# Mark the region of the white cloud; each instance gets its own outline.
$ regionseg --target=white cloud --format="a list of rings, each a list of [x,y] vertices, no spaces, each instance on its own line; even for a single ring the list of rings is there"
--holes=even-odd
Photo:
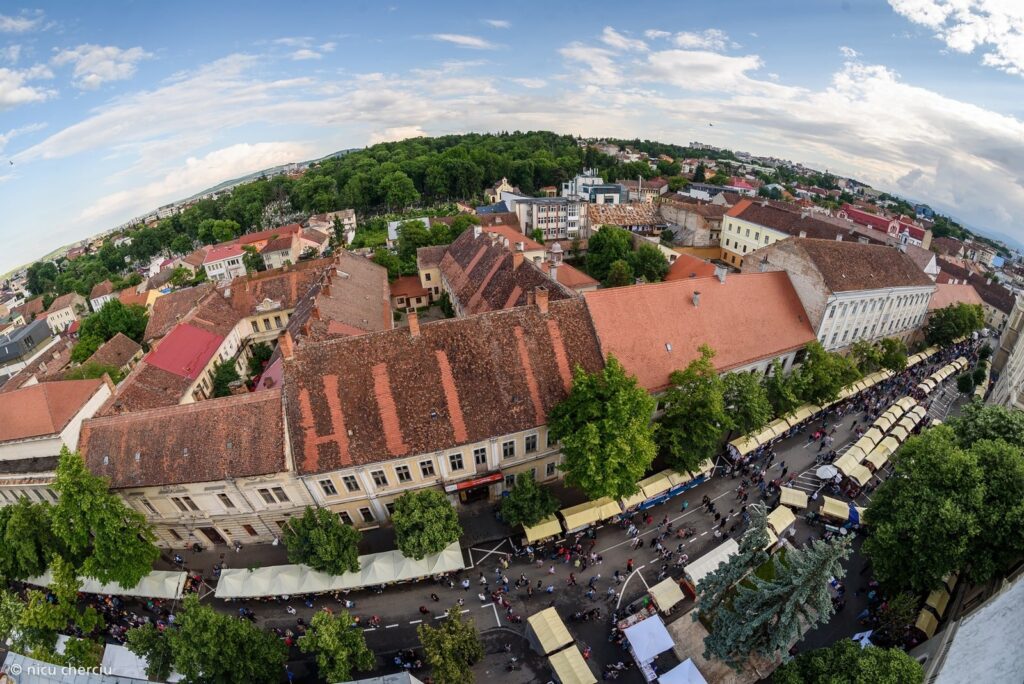
[[[320,50],[325,53],[330,53],[334,51],[337,45],[337,42],[326,42],[319,46]]]
[[[78,218],[83,221],[93,221],[130,210],[140,212],[166,201],[184,197],[231,178],[243,175],[284,163],[303,160],[312,155],[312,148],[307,144],[288,142],[268,142],[253,144],[238,144],[213,151],[200,158],[190,156],[181,166],[174,169],[158,180],[130,190],[117,191],[100,198],[81,212]]]
[[[464,48],[488,50],[497,48],[497,46],[484,39],[474,36],[459,34],[433,34],[431,37],[435,40],[443,42],[447,42]]]
[[[7,33],[23,33],[31,30],[40,25],[44,17],[42,10],[37,10],[33,12],[24,12],[18,16],[13,16],[0,14],[0,32]]]
[[[4,150],[12,138],[25,134],[38,131],[43,129],[47,126],[42,123],[34,123],[9,130],[5,133],[0,133],[0,151]]]
[[[289,47],[308,47],[312,45],[314,40],[312,37],[306,36],[296,36],[292,37],[282,37],[272,41],[273,44]]]
[[[322,59],[322,55],[314,50],[303,48],[296,51],[290,54],[291,59],[296,61],[307,60],[317,60]]]
[[[651,29],[644,32],[645,37],[652,39],[659,39],[668,37],[672,35],[669,31]]]
[[[1024,4],[1018,0],[888,0],[894,10],[911,21],[931,29],[952,50],[966,54],[982,51],[982,63],[1012,74],[1024,76]]]
[[[0,111],[20,105],[47,100],[57,94],[54,90],[32,83],[38,80],[52,78],[52,73],[45,66],[36,65],[27,69],[18,69],[0,68]]]
[[[609,85],[617,83],[621,80],[621,75],[617,66],[614,61],[614,53],[608,49],[587,46],[581,43],[575,42],[566,47],[560,49],[559,53],[570,61],[582,64],[585,68],[580,71],[579,76],[582,82]]]
[[[0,49],[0,59],[11,64],[17,63],[20,57],[22,46],[17,44],[12,44]]]
[[[138,62],[151,58],[152,54],[139,47],[124,49],[114,46],[104,46],[86,44],[63,50],[56,54],[52,61],[55,66],[74,65],[72,83],[77,88],[87,90],[96,89],[109,82],[129,79],[135,74]]]
[[[636,39],[632,39],[610,27],[606,26],[603,30],[601,37],[602,42],[616,50],[635,51],[647,51],[647,45],[642,40]]]
[[[494,19],[484,19],[484,23],[494,28],[506,29],[510,28],[511,24],[508,20]]]
[[[840,46],[839,51],[842,56],[847,59],[855,59],[861,55],[854,49],[847,46]]]
[[[547,83],[544,79],[536,78],[511,78],[510,81],[525,88],[536,89],[546,87]]]
[[[725,32],[719,29],[707,29],[702,32],[682,32],[675,34],[673,41],[678,47],[686,49],[695,49],[717,51],[722,51],[728,48],[740,48],[739,44],[731,40]]]
[[[336,49],[337,43],[332,41],[322,43],[318,45],[313,37],[309,36],[293,36],[289,37],[283,37],[272,40],[272,44],[295,49],[287,55],[293,61],[316,60],[322,59],[323,55],[332,52]]]
[[[411,138],[422,137],[428,135],[421,126],[415,125],[388,128],[381,131],[374,131],[370,135],[367,143],[371,145],[384,142],[392,142]]]

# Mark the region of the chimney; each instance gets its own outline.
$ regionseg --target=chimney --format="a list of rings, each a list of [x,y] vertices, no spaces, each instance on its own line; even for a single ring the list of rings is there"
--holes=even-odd
[[[316,320],[321,320],[321,318],[318,306],[314,305],[311,311],[311,317]]]
[[[759,263],[759,272],[767,272],[769,263],[768,261],[768,257],[764,256]]]
[[[800,239],[801,238],[805,238],[808,236],[807,235],[806,231],[801,230],[798,235]]]
[[[548,312],[548,290],[544,287],[538,287],[534,289],[535,295],[535,300],[537,307],[543,315]]]
[[[549,265],[549,276],[552,281],[558,282],[557,274],[558,268],[558,262],[552,261]]]
[[[479,238],[481,234],[481,227],[478,225],[474,225],[473,228],[473,235],[474,239]]]
[[[526,296],[526,306],[534,306],[534,292],[532,289],[527,291]]]
[[[728,269],[722,266],[717,266],[715,274],[719,280],[721,284],[725,284],[728,271]]]
[[[289,360],[293,358],[294,352],[294,343],[290,331],[286,330],[279,339],[279,345],[284,359]]]
[[[406,311],[409,330],[412,337],[418,337],[420,333],[420,329],[419,325],[417,311],[413,308],[407,308]]]
[[[519,266],[523,263],[524,257],[524,253],[520,251],[515,251],[517,252],[513,252],[512,258],[513,268],[514,270],[519,268]]]
[[[694,291],[692,298],[692,300],[694,307],[698,307],[700,298],[701,293],[698,291]]]
[[[525,242],[521,241],[517,241],[519,242],[516,242],[516,250],[520,252],[525,251]]]

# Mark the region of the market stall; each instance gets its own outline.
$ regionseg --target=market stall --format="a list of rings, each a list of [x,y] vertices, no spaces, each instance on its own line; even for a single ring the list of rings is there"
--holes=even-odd
[[[685,599],[685,597],[677,581],[670,577],[657,584],[650,588],[649,593],[655,604],[662,613],[669,614],[674,607]]]
[[[557,536],[561,534],[562,530],[561,525],[558,519],[555,515],[551,515],[532,526],[524,526],[526,540],[531,543]]]
[[[549,658],[549,662],[557,680],[561,684],[596,684],[597,680],[577,646],[573,645],[563,650],[553,654]]]
[[[658,679],[659,684],[707,684],[707,681],[694,663],[692,659],[689,658],[679,665],[665,673],[661,674]]]
[[[934,611],[937,617],[941,619],[944,615],[950,599],[950,594],[944,589],[936,589],[930,593],[926,601],[926,606],[931,607]]]
[[[684,569],[684,584],[695,597],[696,595],[696,586],[706,575],[717,569],[719,565],[738,552],[739,546],[735,540],[730,537],[704,555],[686,565]]]
[[[792,511],[788,508],[784,506],[778,506],[767,515],[767,524],[776,534],[780,536],[791,526],[795,523],[796,518]]]
[[[925,634],[928,639],[933,638],[938,626],[938,620],[931,612],[926,609],[922,609],[919,614],[914,626]]]
[[[836,499],[826,496],[822,496],[822,505],[820,511],[820,515],[842,522],[846,522],[849,518],[849,508],[848,504]]]
[[[780,492],[780,504],[782,505],[800,509],[806,508],[808,504],[808,498],[807,494],[800,490],[790,487],[783,487]]]
[[[548,655],[573,642],[573,638],[553,606],[528,617],[527,622],[528,627],[527,636],[533,646],[543,655]]]
[[[161,599],[172,600],[181,598],[187,574],[181,571],[153,571],[133,587],[125,589],[116,583],[101,583],[94,579],[85,577],[79,578],[81,585],[79,591],[85,593],[91,594]],[[51,570],[48,570],[41,576],[24,580],[28,584],[43,587],[49,587],[53,579]]]
[[[586,527],[598,521],[603,520],[619,515],[622,511],[620,505],[609,497],[603,497],[599,499],[563,509],[559,513],[563,519],[566,532],[570,533]]]
[[[657,656],[673,647],[674,643],[662,620],[659,616],[655,615],[626,628],[624,632],[631,652],[640,670],[644,675],[647,681],[654,681],[657,676],[650,664],[657,658]]]
[[[847,473],[848,477],[860,486],[864,486],[872,478],[872,473],[868,468],[861,464],[857,464]]]

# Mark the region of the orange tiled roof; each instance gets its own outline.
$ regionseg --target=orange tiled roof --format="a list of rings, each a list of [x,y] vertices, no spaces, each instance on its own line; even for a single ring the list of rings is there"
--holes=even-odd
[[[716,278],[699,278],[599,290],[584,295],[604,355],[614,354],[646,390],[657,391],[667,386],[670,372],[683,368],[699,356],[699,346],[706,344],[716,351],[715,366],[721,372],[776,356],[801,347],[814,340],[815,336],[802,305],[787,275],[783,271],[751,274],[731,274],[723,284]],[[694,292],[701,292],[698,305],[692,303]]]
[[[984,302],[973,285],[965,283],[961,284],[938,283],[928,305],[928,310],[931,311],[959,303],[983,305]]]
[[[0,441],[4,442],[58,434],[96,393],[104,383],[102,379],[88,379],[40,383],[0,395]]]
[[[665,279],[667,281],[686,279],[694,277],[699,278],[714,276],[716,271],[715,265],[709,262],[689,254],[680,253],[676,260],[671,265]]]
[[[138,353],[142,350],[140,345],[119,331],[115,336],[101,345],[85,362],[112,366],[120,368],[127,364]]]
[[[429,294],[429,291],[422,287],[418,276],[403,276],[390,283],[390,290],[392,298],[402,296],[408,297],[425,296]]]

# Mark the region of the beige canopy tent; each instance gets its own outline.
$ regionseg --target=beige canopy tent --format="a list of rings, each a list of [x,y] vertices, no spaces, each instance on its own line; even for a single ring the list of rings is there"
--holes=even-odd
[[[528,625],[536,639],[543,655],[550,654],[573,642],[573,638],[554,607],[549,607],[527,618]]]
[[[881,415],[874,421],[873,426],[879,427],[883,432],[889,430],[896,422],[897,418],[891,413],[888,411]]]
[[[216,598],[244,598],[312,594],[414,580],[464,569],[465,561],[458,542],[454,542],[439,553],[429,555],[420,560],[406,557],[396,550],[359,556],[360,570],[336,575],[316,571],[304,565],[280,565],[253,569],[231,568],[223,570],[215,592]]]
[[[565,529],[570,532],[595,522],[615,516],[622,512],[620,505],[609,497],[602,498],[560,510],[560,513],[565,523]]]
[[[806,404],[795,409],[792,415],[788,419],[791,425],[795,425],[813,417],[815,415],[821,411],[821,407],[811,404]]]
[[[638,489],[638,491],[630,496],[620,499],[620,503],[623,510],[626,510],[637,506],[645,501],[646,497],[642,489]]]
[[[670,577],[657,584],[650,588],[649,592],[652,599],[661,612],[668,614],[673,607],[685,599],[685,597],[676,580]]]
[[[672,487],[674,487],[691,482],[694,478],[693,474],[689,473],[681,473],[670,469],[663,472],[667,473]]]
[[[557,653],[552,654],[549,658],[550,664],[560,684],[596,684],[597,680],[587,664],[577,646],[573,645]]]
[[[784,506],[777,506],[767,517],[767,525],[774,530],[778,535],[782,535],[784,531],[794,524],[796,519],[792,511],[788,508]]]
[[[940,618],[944,616],[947,607],[950,600],[950,595],[945,589],[936,589],[930,593],[926,601],[926,605],[934,609],[936,614]]]
[[[865,377],[863,381],[867,387],[871,387],[878,383],[888,379],[894,375],[891,370],[879,370]]]
[[[672,486],[671,481],[666,471],[662,471],[650,477],[640,481],[638,484],[647,499],[653,498],[669,490]]]
[[[807,494],[792,487],[782,487],[780,493],[780,504],[800,509],[808,507],[808,498]]]
[[[898,425],[892,429],[889,436],[893,437],[902,444],[908,438],[910,433],[905,426]]]
[[[864,465],[858,464],[847,473],[848,477],[856,482],[861,486],[865,485],[872,477],[872,472],[867,468]]]
[[[745,436],[736,439],[729,442],[729,444],[735,451],[738,456],[744,456],[756,449],[759,445],[754,436]]]
[[[180,571],[153,571],[133,587],[125,589],[116,583],[101,583],[94,579],[85,577],[78,578],[81,583],[80,592],[92,594],[164,599],[172,600],[181,598],[187,573]],[[27,584],[43,587],[49,587],[53,580],[52,572],[48,569],[43,575],[25,580]]]
[[[730,538],[721,543],[706,554],[686,565],[684,569],[685,576],[692,588],[696,587],[700,580],[718,568],[719,565],[738,552],[739,548],[738,544],[735,540]]]
[[[866,455],[871,449],[871,447],[866,447],[859,444],[855,444],[848,448],[840,458],[847,457],[856,462],[861,462]]]
[[[951,593],[952,593],[958,581],[959,576],[959,572],[951,572],[944,576],[941,580],[943,584],[947,589]]]
[[[833,464],[843,475],[848,475],[851,470],[859,464],[859,460],[848,453],[836,459]]]
[[[872,447],[878,443],[884,437],[884,432],[877,427],[873,426],[867,430],[858,442],[862,440],[871,442]]]
[[[821,515],[844,522],[849,519],[849,508],[847,504],[839,500],[826,496],[822,496],[822,505],[820,511]]]
[[[889,456],[892,452],[880,445],[865,458],[865,463],[869,464],[876,472],[884,466],[889,461]]]
[[[929,639],[933,637],[938,627],[938,621],[935,616],[926,609],[922,609],[918,616],[915,627],[923,632]]]
[[[900,399],[896,401],[894,405],[898,406],[905,412],[909,411],[913,409],[918,406],[916,401],[913,397],[905,396]]]
[[[533,526],[524,526],[525,535],[528,542],[533,542],[558,535],[562,532],[561,524],[555,515],[551,515]]]
[[[699,465],[697,470],[690,473],[692,479],[701,476],[710,477],[715,467],[714,460],[709,458],[704,461]]]
[[[921,352],[908,357],[907,362],[907,368],[911,367],[919,363],[928,357],[925,353]]]

